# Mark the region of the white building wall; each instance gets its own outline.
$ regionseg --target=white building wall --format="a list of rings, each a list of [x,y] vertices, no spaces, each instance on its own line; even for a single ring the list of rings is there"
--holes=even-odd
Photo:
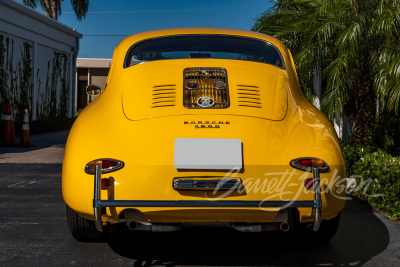
[[[3,45],[6,39],[10,41],[14,42],[13,51],[15,63],[21,62],[25,42],[31,46],[30,50],[32,75],[31,80],[32,87],[29,106],[32,119],[45,119],[66,116],[70,117],[74,115],[75,105],[75,70],[76,60],[79,49],[79,39],[83,36],[75,30],[36,11],[24,5],[12,0],[0,0],[0,37],[3,36]],[[0,90],[10,90],[10,86],[13,82],[9,79],[6,83],[0,84]],[[21,102],[15,95],[12,101],[15,107]],[[4,103],[6,92],[0,95],[0,104]],[[4,63],[2,68],[11,71],[9,66]],[[13,113],[22,112],[18,110]],[[4,109],[1,105],[0,109]]]

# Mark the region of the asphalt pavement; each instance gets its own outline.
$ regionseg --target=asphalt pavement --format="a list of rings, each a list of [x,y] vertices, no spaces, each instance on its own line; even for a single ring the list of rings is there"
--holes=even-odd
[[[11,147],[4,147],[0,146],[0,164],[4,163],[23,164],[37,163],[50,164],[62,164],[64,150],[66,141],[68,136],[69,130],[54,132],[38,134],[30,136],[30,147],[24,147],[18,146],[19,142],[19,137],[16,138],[16,145]]]
[[[227,229],[210,229],[204,228],[188,229],[172,233],[153,233],[129,231],[122,223],[111,226],[106,243],[81,243],[74,240],[69,233],[66,221],[65,208],[61,193],[61,173],[63,152],[68,131],[58,132],[31,136],[31,142],[35,146],[26,148],[15,147],[7,148],[0,146],[0,266],[181,266],[374,266],[400,266],[400,225],[388,219],[373,209],[365,202],[355,198],[348,201],[342,215],[338,233],[327,246],[319,246],[295,241],[283,233],[242,233]]]

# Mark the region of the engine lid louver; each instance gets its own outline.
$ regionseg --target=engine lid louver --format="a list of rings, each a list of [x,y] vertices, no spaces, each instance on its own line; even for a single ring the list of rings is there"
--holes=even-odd
[[[262,105],[260,91],[258,86],[248,85],[238,85],[237,84],[236,89],[238,104],[239,107],[260,108],[262,108]]]
[[[158,86],[153,86],[152,95],[152,108],[169,107],[175,106],[176,100],[176,85],[156,85]]]
[[[222,68],[186,68],[184,71],[184,107],[189,108],[196,108],[200,109],[207,108],[225,108],[229,107],[229,93],[227,75],[226,69]]]

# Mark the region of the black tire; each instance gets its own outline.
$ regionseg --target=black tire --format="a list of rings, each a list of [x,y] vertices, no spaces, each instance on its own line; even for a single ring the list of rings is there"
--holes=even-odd
[[[329,242],[335,235],[338,229],[340,221],[340,212],[337,216],[331,219],[321,221],[321,224],[319,230],[315,232],[312,229],[312,224],[308,223],[300,223],[298,219],[296,220],[295,225],[295,234],[297,238],[298,236],[299,241],[307,241],[314,244],[325,244]]]
[[[84,218],[80,216],[72,209],[66,204],[66,211],[67,219],[69,230],[71,234],[77,241],[84,242],[100,242],[105,241],[107,229],[103,229],[103,232],[100,232],[96,229],[94,221],[89,220]]]

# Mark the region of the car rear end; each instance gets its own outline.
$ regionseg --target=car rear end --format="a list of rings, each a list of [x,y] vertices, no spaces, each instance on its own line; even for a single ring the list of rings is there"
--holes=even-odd
[[[343,161],[336,135],[326,118],[306,101],[300,91],[289,53],[279,41],[255,34],[249,37],[243,36],[245,32],[193,29],[188,29],[173,37],[173,31],[164,31],[159,42],[152,42],[159,32],[135,37],[125,41],[116,49],[105,92],[82,112],[72,129],[67,143],[63,168],[63,195],[66,203],[82,217],[96,222],[97,230],[101,231],[105,223],[124,220],[130,228],[139,230],[172,231],[186,225],[226,225],[241,231],[289,230],[293,214],[297,214],[299,222],[314,222],[314,229],[318,230],[320,221],[334,218],[344,206],[344,191],[341,182],[344,175]],[[183,43],[199,42],[203,46],[209,42],[235,43],[230,51],[189,50],[169,51],[165,54],[155,53],[162,47],[170,47],[172,38]],[[248,54],[242,59],[235,58],[239,45],[249,40],[254,52],[261,43],[268,48],[269,56]],[[182,51],[187,52],[187,57],[181,56]]]

